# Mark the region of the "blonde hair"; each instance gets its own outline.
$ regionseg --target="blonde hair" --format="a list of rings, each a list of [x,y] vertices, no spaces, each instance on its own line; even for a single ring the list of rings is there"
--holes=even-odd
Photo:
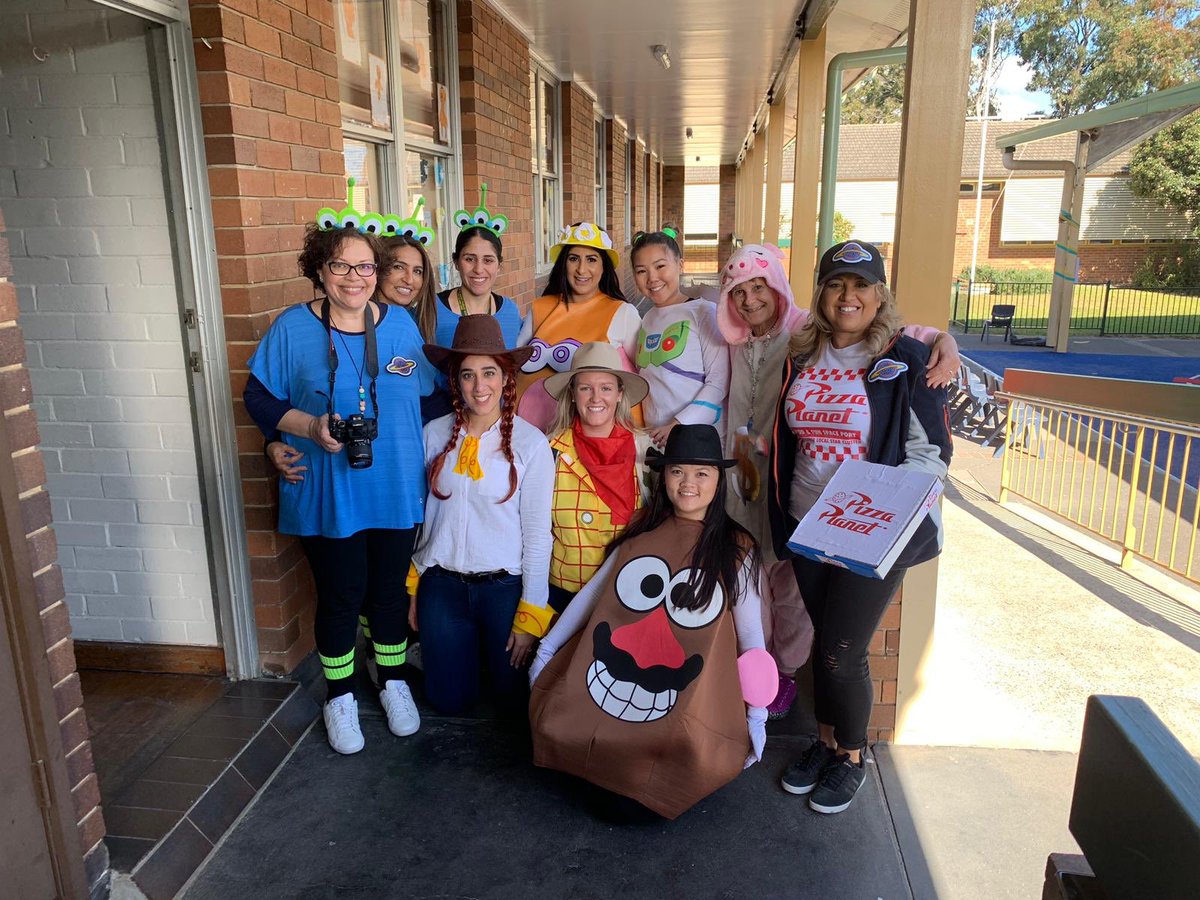
[[[558,398],[555,416],[553,423],[547,433],[550,437],[554,437],[571,428],[578,415],[574,399],[575,377],[576,372]],[[617,403],[614,416],[614,422],[629,431],[635,433],[640,430],[634,424],[630,405],[625,392],[623,380],[617,373],[611,373],[617,378],[621,391],[621,395]]]
[[[789,345],[789,355],[803,359],[811,359],[823,349],[830,339],[833,329],[822,308],[821,298],[824,288],[823,283],[815,289],[810,306],[810,314],[806,323],[792,335]],[[892,338],[905,324],[897,309],[894,295],[886,284],[880,282],[874,285],[881,303],[868,329],[864,338],[870,357],[874,358],[883,352]]]

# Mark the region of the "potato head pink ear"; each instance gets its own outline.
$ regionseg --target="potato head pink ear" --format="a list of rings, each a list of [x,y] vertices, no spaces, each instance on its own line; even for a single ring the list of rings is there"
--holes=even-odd
[[[735,345],[745,343],[751,330],[734,307],[730,294],[738,285],[755,278],[762,278],[775,293],[779,306],[780,323],[785,332],[792,332],[799,315],[787,275],[782,266],[783,251],[773,244],[748,244],[738,249],[730,258],[720,273],[720,295],[718,303],[718,327],[727,342]]]
[[[778,669],[774,660],[768,652],[761,648],[752,648],[739,656],[737,661],[739,677],[744,701],[751,706],[766,707],[775,697],[779,685]]]

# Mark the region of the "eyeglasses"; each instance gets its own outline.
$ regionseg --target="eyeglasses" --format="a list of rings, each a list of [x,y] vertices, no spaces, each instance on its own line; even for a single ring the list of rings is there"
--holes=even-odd
[[[332,274],[341,276],[348,275],[352,268],[360,277],[368,278],[375,275],[378,267],[375,263],[365,263],[353,265],[340,261],[332,261],[327,263],[328,269]]]

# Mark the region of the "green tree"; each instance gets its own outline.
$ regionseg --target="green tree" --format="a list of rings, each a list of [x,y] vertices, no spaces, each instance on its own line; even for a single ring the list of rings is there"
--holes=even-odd
[[[841,122],[849,124],[879,124],[900,122],[903,110],[905,65],[901,64],[877,67],[860,80],[846,92],[843,101]]]
[[[834,232],[834,243],[840,243],[850,239],[854,230],[854,224],[839,212],[835,211],[833,228]]]
[[[1050,96],[1052,115],[1066,117],[1196,79],[1200,60],[1200,14],[1193,0],[1017,0],[1013,45],[1022,62],[1031,68],[1030,90],[1046,92]]]
[[[1014,53],[1015,19],[1016,0],[979,0],[977,7],[968,94],[967,116],[983,115],[982,103],[992,22],[996,22],[994,50],[992,55],[991,76],[992,93],[985,113],[990,116],[1000,115],[994,93],[997,78],[1005,63]]]
[[[1135,193],[1155,200],[1165,207],[1176,210],[1186,216],[1200,237],[1200,113],[1193,113],[1158,131],[1138,147],[1130,164],[1130,184]]]

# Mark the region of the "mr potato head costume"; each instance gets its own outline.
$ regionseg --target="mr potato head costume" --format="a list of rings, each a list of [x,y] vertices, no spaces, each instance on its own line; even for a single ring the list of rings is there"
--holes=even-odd
[[[742,769],[760,758],[765,735],[766,704],[772,700],[778,682],[774,662],[764,649],[758,591],[747,559],[740,568],[736,596],[718,583],[708,604],[694,610],[675,605],[692,591],[693,555],[704,523],[670,516],[654,529],[624,541],[577,596],[542,641],[534,667],[530,712],[535,764],[575,775],[607,790],[630,798],[671,820],[735,778]],[[676,463],[729,467],[734,461],[722,459],[720,438],[710,425],[678,425],[672,430],[664,454],[646,460],[653,469]]]

